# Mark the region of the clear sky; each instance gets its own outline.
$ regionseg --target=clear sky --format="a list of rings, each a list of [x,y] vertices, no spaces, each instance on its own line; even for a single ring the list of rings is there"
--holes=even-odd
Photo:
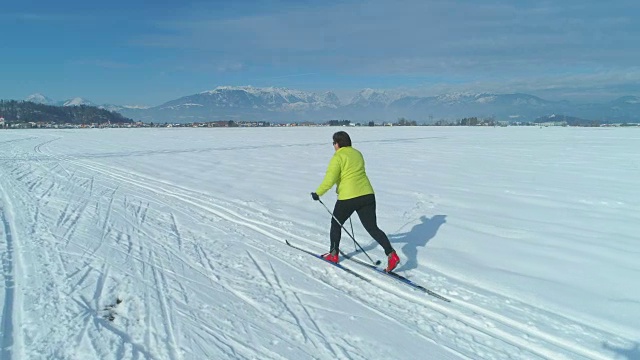
[[[107,2],[22,0],[3,3],[0,18],[0,99],[22,99],[37,91],[57,101],[80,96],[96,103],[154,105],[224,85],[274,86],[313,91],[333,91],[345,99],[363,88],[398,90],[417,95],[431,95],[460,91],[505,93],[524,92],[548,98],[578,101],[603,101],[626,95],[640,95],[640,0],[489,1],[481,0],[333,1],[284,0],[280,1],[165,1],[112,0]]]

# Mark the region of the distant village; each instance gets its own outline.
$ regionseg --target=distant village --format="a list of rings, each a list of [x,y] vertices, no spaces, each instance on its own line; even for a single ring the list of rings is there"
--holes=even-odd
[[[0,129],[80,129],[103,128],[218,128],[245,127],[307,127],[330,126],[364,126],[368,127],[381,126],[391,127],[396,126],[474,126],[497,127],[515,126],[562,127],[572,126],[587,127],[640,127],[640,123],[603,123],[599,122],[572,124],[566,121],[548,121],[518,122],[500,121],[492,119],[484,119],[473,117],[454,120],[440,120],[430,124],[423,123],[419,124],[415,121],[400,118],[395,121],[381,122],[355,123],[348,120],[330,120],[322,123],[306,121],[300,122],[278,123],[259,121],[235,121],[231,120],[225,121],[198,122],[186,123],[123,122],[113,123],[112,122],[79,124],[73,123],[55,123],[43,121],[33,122],[6,122],[4,118],[0,116]]]

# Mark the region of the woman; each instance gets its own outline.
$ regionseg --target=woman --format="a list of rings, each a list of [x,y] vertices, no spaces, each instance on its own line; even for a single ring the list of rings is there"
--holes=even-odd
[[[342,130],[333,134],[333,144],[335,153],[330,162],[324,179],[316,191],[311,193],[313,199],[317,201],[324,194],[335,185],[338,196],[333,212],[333,217],[331,222],[330,237],[331,243],[329,253],[322,256],[325,260],[337,263],[339,259],[339,245],[341,236],[342,224],[356,211],[366,231],[384,248],[385,253],[388,257],[388,265],[385,271],[389,272],[396,268],[400,260],[384,232],[378,228],[376,217],[376,202],[374,192],[365,171],[365,163],[362,154],[357,150],[353,148],[349,135]]]

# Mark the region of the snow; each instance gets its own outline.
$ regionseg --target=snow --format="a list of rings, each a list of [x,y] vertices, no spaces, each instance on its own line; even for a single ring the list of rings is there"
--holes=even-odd
[[[283,88],[272,87],[260,88],[249,86],[220,86],[212,90],[206,91],[199,93],[205,95],[223,95],[227,92],[234,91],[242,91],[262,101],[264,105],[278,105],[282,111],[304,111],[309,109],[336,108],[339,104],[339,100],[333,93],[329,92],[322,94],[317,94],[312,92],[308,92]],[[223,98],[217,101],[226,103],[227,99]],[[260,106],[254,104],[253,108],[259,108]],[[281,100],[283,102],[280,106]]]
[[[348,128],[356,148],[363,152],[378,201],[378,220],[402,258],[399,273],[453,300],[448,304],[343,259],[341,264],[370,278],[370,284],[283,244],[287,240],[321,253],[328,249],[329,213],[308,195],[320,182],[332,153],[331,128],[300,128],[17,130],[0,131],[0,250],[3,266],[0,276],[1,359],[595,359],[640,359],[639,223],[640,131],[622,128],[442,128],[438,127]],[[375,259],[385,255],[353,217],[355,237]],[[355,246],[345,234],[341,249],[351,253]],[[322,198],[330,206],[336,197],[333,191]]]
[[[493,95],[481,95],[477,97],[476,102],[481,103],[489,103],[494,102],[497,98],[497,96]]]
[[[407,94],[401,92],[395,91],[378,90],[369,88],[366,88],[361,91],[355,96],[350,100],[350,104],[365,104],[378,103],[387,106],[393,102],[407,96]]]
[[[151,106],[143,105],[124,105],[121,107],[128,109],[149,109],[150,107]]]
[[[476,98],[482,96],[482,94],[477,94],[469,92],[453,92],[451,93],[443,94],[436,96],[437,100],[442,103],[458,103],[466,100],[470,98]]]
[[[382,91],[378,91],[370,88],[366,88],[359,92],[358,96],[359,96],[365,100],[369,100],[372,96],[378,96],[382,95],[383,92]]]
[[[197,107],[201,107],[203,106],[202,104],[192,103],[184,103],[174,107],[193,107],[193,106]]]
[[[36,103],[48,105],[53,103],[53,100],[40,93],[35,93],[33,94],[28,96],[25,100],[26,101],[30,101]]]
[[[63,106],[69,106],[92,105],[92,102],[89,101],[79,97],[75,97],[77,98],[74,98],[64,101]]]
[[[283,88],[271,87],[261,88],[249,86],[220,86],[215,89],[203,92],[203,94],[212,94],[223,91],[243,91],[248,93],[257,97],[269,99],[275,96],[279,96],[286,100],[293,98],[309,101],[316,101],[317,94],[302,91]]]

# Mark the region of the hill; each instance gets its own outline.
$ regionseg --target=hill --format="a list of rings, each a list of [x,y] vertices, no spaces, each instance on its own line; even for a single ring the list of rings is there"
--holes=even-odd
[[[72,106],[57,106],[49,105],[28,101],[0,100],[0,116],[4,118],[7,123],[43,122],[59,124],[69,123],[74,124],[109,123],[132,123],[133,120],[115,112],[110,111],[93,106],[82,105]]]

